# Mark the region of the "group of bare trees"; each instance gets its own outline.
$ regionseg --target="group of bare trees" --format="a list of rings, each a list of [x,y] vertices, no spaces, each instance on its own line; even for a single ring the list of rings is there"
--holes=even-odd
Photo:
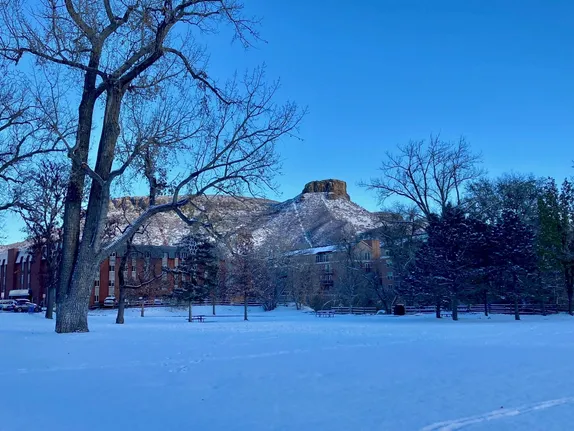
[[[276,103],[277,82],[267,85],[263,68],[239,75],[231,64],[227,80],[208,75],[207,62],[210,52],[202,37],[227,27],[240,44],[247,47],[258,41],[257,21],[245,17],[241,3],[234,0],[156,0],[102,1],[49,0],[30,6],[19,0],[7,0],[0,5],[0,53],[7,78],[6,95],[13,94],[23,106],[8,100],[2,115],[0,158],[0,180],[11,187],[3,188],[2,209],[18,203],[12,190],[20,184],[18,174],[34,156],[42,158],[47,152],[65,150],[68,158],[66,193],[62,223],[62,253],[59,266],[56,332],[83,332],[88,330],[87,311],[94,275],[101,261],[124,245],[154,214],[174,210],[188,223],[195,223],[182,209],[196,197],[208,192],[236,194],[245,191],[256,193],[270,186],[279,161],[274,146],[278,140],[295,132],[304,112],[291,102]],[[121,181],[131,183],[151,176],[154,187],[160,184],[171,192],[169,203],[151,205],[111,241],[104,241],[109,202],[114,187]],[[21,88],[24,93],[10,92],[9,88]]]

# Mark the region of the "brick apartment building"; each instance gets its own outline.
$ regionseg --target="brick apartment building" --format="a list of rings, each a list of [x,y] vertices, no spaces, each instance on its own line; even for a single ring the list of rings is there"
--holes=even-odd
[[[26,298],[36,303],[45,304],[47,282],[45,262],[37,255],[33,255],[25,246],[0,249],[0,299],[17,298]],[[162,271],[162,267],[177,268],[183,258],[187,257],[177,247],[167,246],[152,246],[144,245],[135,247],[132,255],[128,258],[124,278],[136,282],[154,280],[146,284],[146,292],[153,292],[152,296],[163,296],[171,293],[181,282],[182,275],[176,275]],[[125,249],[117,254],[113,254],[101,263],[99,272],[95,277],[89,305],[103,304],[104,299],[108,296],[119,297],[119,275],[120,257],[125,253]]]
[[[316,275],[315,282],[322,293],[326,295],[334,294],[333,288],[339,274],[340,264],[349,253],[364,272],[376,274],[381,285],[393,285],[393,278],[391,262],[378,240],[362,240],[352,245],[350,249],[339,246],[329,246],[297,250],[289,253],[290,261],[312,265]],[[176,246],[163,246],[137,245],[127,261],[124,277],[127,281],[136,284],[146,281],[145,291],[136,291],[138,295],[147,296],[151,298],[170,295],[181,283],[184,276],[166,272],[162,268],[176,269],[187,256]],[[45,305],[47,281],[45,262],[37,256],[32,255],[27,247],[23,245],[0,249],[0,299],[17,298],[26,298],[38,304]],[[111,296],[119,298],[119,270],[121,258],[125,252],[125,248],[110,256],[101,263],[99,272],[95,276],[89,306],[102,305],[106,297]]]
[[[368,273],[372,273],[379,285],[393,286],[394,282],[392,263],[387,251],[382,247],[379,240],[361,240],[356,243],[347,245],[334,245],[296,250],[287,254],[293,265],[305,265],[314,267],[314,272],[317,277],[313,280],[323,295],[335,295],[334,288],[337,277],[341,277],[340,272],[350,259],[356,268]]]

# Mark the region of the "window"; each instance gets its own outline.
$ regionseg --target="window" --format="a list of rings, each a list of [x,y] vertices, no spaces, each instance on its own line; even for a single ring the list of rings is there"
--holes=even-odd
[[[111,253],[110,257],[116,257],[117,253],[116,255],[116,252],[112,252],[114,253]]]
[[[162,268],[166,268],[168,265],[168,253],[164,253],[162,259]],[[162,280],[167,280],[167,272],[163,271],[162,278]]]
[[[329,264],[325,264],[324,267],[324,271],[327,273],[331,272],[331,265]]]
[[[365,255],[365,260],[371,260],[371,254],[370,252],[366,252]]]
[[[145,252],[145,257],[148,258],[152,257],[151,256],[150,252],[148,251]]]
[[[99,297],[100,296],[96,295],[94,297],[94,302],[97,302],[95,303],[99,302]]]
[[[393,274],[392,272],[388,272],[387,274],[387,278],[388,280],[392,280],[393,278]]]
[[[372,271],[372,267],[371,262],[366,262],[365,265],[365,272],[370,273]]]
[[[114,272],[115,270],[115,264],[114,262],[110,262],[109,268],[109,272]]]
[[[114,280],[110,280],[109,282],[109,286],[110,288],[114,288],[115,286],[115,282]]]
[[[133,263],[131,269],[132,275],[135,275],[136,271],[136,267]]]
[[[100,280],[95,280],[94,283],[94,287],[99,287],[100,285]]]
[[[321,253],[316,255],[316,262],[319,263],[325,262],[329,262],[329,255],[325,253]]]

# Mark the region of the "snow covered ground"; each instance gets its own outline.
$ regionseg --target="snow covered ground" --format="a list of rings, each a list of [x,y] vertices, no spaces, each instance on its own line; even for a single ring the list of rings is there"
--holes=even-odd
[[[468,315],[459,322],[437,321],[429,317],[343,316],[326,319],[284,308],[268,314],[253,309],[250,322],[241,321],[241,309],[226,308],[218,311],[235,317],[211,317],[204,323],[186,323],[184,311],[150,310],[145,318],[138,317],[138,310],[129,310],[125,326],[115,325],[113,312],[94,312],[90,319],[90,334],[56,335],[52,324],[38,315],[0,313],[0,431],[42,429],[63,431],[122,430],[298,430],[513,430],[574,430],[574,319],[567,316],[527,317],[516,323],[511,317],[497,316],[491,320]]]

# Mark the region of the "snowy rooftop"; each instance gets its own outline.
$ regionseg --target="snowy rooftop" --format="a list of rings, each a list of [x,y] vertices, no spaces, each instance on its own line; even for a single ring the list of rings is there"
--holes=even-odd
[[[313,255],[321,253],[333,252],[338,250],[338,246],[332,245],[328,246],[310,248],[292,251],[285,254],[287,256],[296,256]]]

